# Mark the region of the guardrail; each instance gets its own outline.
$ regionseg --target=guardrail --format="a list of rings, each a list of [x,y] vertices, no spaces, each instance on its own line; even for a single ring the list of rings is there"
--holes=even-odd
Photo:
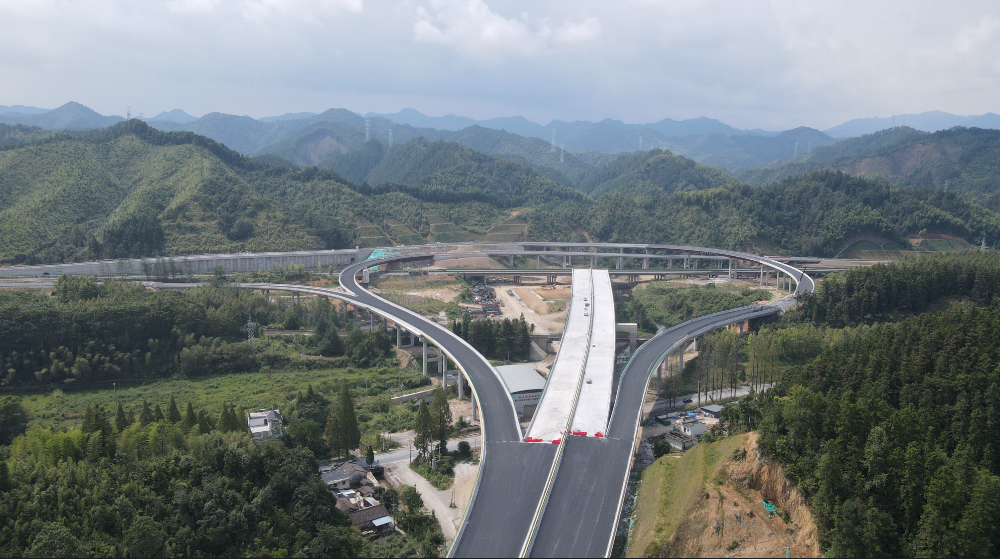
[[[646,373],[647,379],[643,394],[648,390],[648,385],[651,380],[653,372],[666,355],[692,338],[707,332],[732,323],[732,318],[748,319],[771,315],[780,312],[781,308],[770,306],[765,310],[747,313],[709,324],[682,338],[661,352],[657,359],[653,361],[651,366]],[[613,549],[615,537],[630,476],[626,475],[623,480],[622,486],[612,531],[604,556],[609,557]],[[644,407],[640,405],[637,410],[635,431],[633,435],[633,454],[641,439],[638,433],[641,428],[641,419]],[[708,317],[731,313],[738,308],[696,318],[692,320],[701,320]],[[682,324],[663,332],[646,343],[652,343],[656,337],[667,335],[671,331],[684,325]],[[638,350],[629,360],[622,372],[623,376]],[[631,465],[628,471],[631,472]]]
[[[525,558],[529,556],[537,536],[541,520],[544,515],[555,479],[558,472],[568,439],[586,375],[586,371],[591,345],[593,330],[593,325],[596,313],[592,307],[589,314],[590,324],[588,331],[586,351],[579,376],[574,398],[563,434],[562,434],[553,464],[550,470],[542,496],[536,509],[528,535],[521,551],[520,557]],[[593,276],[590,275],[590,290],[588,300],[595,304]]]

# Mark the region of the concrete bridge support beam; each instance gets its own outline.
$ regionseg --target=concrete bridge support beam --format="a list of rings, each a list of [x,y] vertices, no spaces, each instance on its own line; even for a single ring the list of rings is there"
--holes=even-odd
[[[479,421],[478,406],[478,400],[473,393],[472,400],[472,421]]]
[[[422,370],[423,376],[428,376],[428,348],[426,340],[422,340],[423,344],[422,351]]]
[[[464,398],[464,384],[463,373],[459,370],[457,374],[457,385],[458,397],[460,400]]]
[[[447,377],[448,369],[448,360],[446,356],[440,354],[440,349],[439,351],[440,367],[442,374],[442,386],[445,391],[447,391],[448,385]]]

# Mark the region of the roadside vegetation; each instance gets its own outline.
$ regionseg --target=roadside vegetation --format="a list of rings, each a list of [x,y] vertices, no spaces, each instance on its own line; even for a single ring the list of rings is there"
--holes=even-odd
[[[700,354],[690,372],[707,371],[710,386],[734,377],[743,382],[777,380],[777,386],[724,407],[722,421],[730,434],[757,430],[762,451],[778,460],[813,508],[821,549],[832,556],[870,555],[923,556],[993,556],[1000,552],[1000,540],[995,529],[1000,512],[1000,461],[994,448],[992,427],[1000,422],[1000,362],[997,355],[1000,308],[995,299],[997,255],[969,252],[854,270],[826,279],[801,309],[734,344],[727,344],[728,332],[707,336],[699,344]],[[706,441],[725,437],[725,430],[715,429],[706,434]]]
[[[703,285],[692,285],[679,282],[657,281],[636,288],[627,293],[615,292],[616,299],[615,306],[620,322],[636,322],[643,333],[655,333],[659,324],[669,328],[692,318],[758,302],[771,300],[771,292],[747,286],[737,286],[711,283]]]

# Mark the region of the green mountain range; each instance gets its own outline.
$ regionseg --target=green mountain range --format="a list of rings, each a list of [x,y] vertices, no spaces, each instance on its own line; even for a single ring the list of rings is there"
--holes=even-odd
[[[960,192],[987,207],[1000,210],[1000,131],[975,128],[955,128],[928,134],[905,126],[846,140],[762,168],[747,170],[737,176],[751,185],[763,185],[788,177],[823,169],[841,170],[848,173],[880,178],[900,187],[917,187]]]
[[[236,251],[287,250],[477,240],[511,241],[526,239],[689,243],[774,253],[837,256],[860,241],[881,250],[942,250],[928,240],[949,239],[961,246],[1000,236],[999,216],[961,194],[910,184],[898,188],[886,182],[831,172],[803,175],[764,187],[752,187],[719,170],[662,150],[620,155],[609,161],[576,159],[580,179],[567,186],[527,163],[528,157],[544,161],[552,152],[525,150],[520,163],[454,143],[418,137],[390,147],[374,140],[326,159],[325,168],[296,166],[276,156],[248,157],[191,132],[160,132],[135,119],[100,131],[54,133],[26,127],[0,128],[0,138],[12,138],[0,147],[0,263],[27,263]],[[533,147],[514,144],[508,151]],[[965,173],[985,172],[971,166]]]

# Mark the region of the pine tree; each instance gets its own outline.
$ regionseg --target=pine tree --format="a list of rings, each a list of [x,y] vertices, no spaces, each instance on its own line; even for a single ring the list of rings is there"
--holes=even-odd
[[[192,404],[188,401],[187,405],[184,418],[184,425],[187,430],[192,429],[198,422],[198,417],[193,408]]]
[[[173,395],[171,395],[169,400],[167,414],[167,418],[170,423],[174,424],[180,422],[182,418],[176,403]]]
[[[213,428],[210,420],[206,412],[203,410],[199,412],[198,423],[199,430],[203,434],[209,433]]]
[[[96,430],[96,428],[94,425],[94,412],[92,406],[88,404],[86,408],[84,416],[81,427],[81,431],[86,434],[86,433],[90,433]]]
[[[442,454],[447,453],[447,441],[450,434],[452,421],[452,415],[445,391],[440,387],[434,391],[429,411],[430,424],[431,426],[429,430],[431,437],[438,442],[439,449]]]
[[[368,445],[366,453],[366,460],[369,465],[371,465],[374,463],[375,459],[374,451],[371,445]]]
[[[9,472],[6,460],[0,460],[0,492],[5,492],[10,490]]]
[[[340,456],[342,451],[345,447],[343,440],[343,431],[340,420],[338,408],[335,406],[331,408],[327,421],[325,432],[325,438],[328,445],[336,456]]]
[[[139,420],[140,421],[140,425],[144,427],[150,424],[154,419],[153,413],[149,405],[148,400],[143,399],[143,402]]]
[[[361,436],[356,416],[352,397],[345,381],[341,389],[339,401],[339,412],[341,427],[343,434],[342,442],[345,449],[349,451],[358,448]]]
[[[166,418],[165,417],[160,407],[159,404],[155,404],[153,412],[155,421],[162,421]]]
[[[115,422],[116,430],[120,433],[126,429],[130,424],[128,420],[123,407],[120,402],[117,407]]]

